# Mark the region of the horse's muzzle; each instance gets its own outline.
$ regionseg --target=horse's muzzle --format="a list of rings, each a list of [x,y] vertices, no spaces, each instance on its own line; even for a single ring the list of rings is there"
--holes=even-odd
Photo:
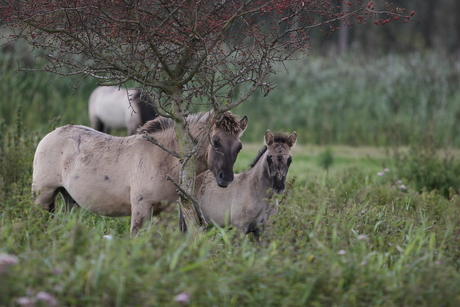
[[[234,178],[234,176],[233,172],[227,172],[221,171],[217,174],[216,179],[217,183],[219,187],[224,188],[228,187],[229,184],[233,182]]]
[[[280,194],[284,192],[285,186],[285,178],[284,178],[281,180],[274,178],[272,187],[274,192]]]

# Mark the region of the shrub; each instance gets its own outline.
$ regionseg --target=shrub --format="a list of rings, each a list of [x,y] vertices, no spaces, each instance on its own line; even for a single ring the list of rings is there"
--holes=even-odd
[[[396,160],[399,177],[407,179],[408,182],[412,183],[417,191],[422,192],[425,188],[428,192],[435,190],[445,197],[450,197],[453,192],[458,193],[460,186],[460,162],[451,155],[446,149],[446,155],[442,156],[438,152],[432,133],[422,137],[411,146],[407,154],[401,154]]]

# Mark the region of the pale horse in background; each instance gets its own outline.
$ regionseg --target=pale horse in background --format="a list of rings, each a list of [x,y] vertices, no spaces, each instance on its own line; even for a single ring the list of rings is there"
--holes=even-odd
[[[157,117],[158,115],[153,105],[154,101],[152,97],[138,89],[125,89],[114,86],[100,86],[95,89],[90,96],[89,101],[89,116],[92,128],[105,133],[109,134],[111,129],[127,129],[127,135],[132,135],[136,133],[137,128],[143,125],[148,121]]]

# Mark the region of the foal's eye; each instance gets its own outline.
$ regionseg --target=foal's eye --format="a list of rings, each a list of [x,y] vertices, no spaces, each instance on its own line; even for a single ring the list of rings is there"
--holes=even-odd
[[[237,149],[237,152],[240,152],[242,148],[242,144],[241,143]]]
[[[268,156],[267,157],[267,161],[270,166],[273,162],[272,157],[271,155],[270,155]]]
[[[287,165],[289,166],[292,162],[292,157],[289,157],[287,161]]]
[[[220,146],[220,142],[218,140],[214,140],[213,143],[213,147],[218,148]]]

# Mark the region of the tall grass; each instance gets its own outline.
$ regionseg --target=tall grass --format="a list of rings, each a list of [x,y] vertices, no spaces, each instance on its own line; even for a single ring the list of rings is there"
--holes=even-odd
[[[300,143],[389,146],[394,145],[408,145],[416,138],[428,131],[433,131],[437,146],[452,145],[456,147],[460,146],[460,94],[458,90],[460,79],[460,62],[438,54],[423,54],[415,53],[403,56],[391,54],[377,59],[360,54],[350,54],[344,57],[328,58],[312,56],[297,62],[288,62],[285,67],[277,67],[278,73],[271,79],[277,83],[277,88],[264,98],[262,92],[257,92],[233,112],[248,116],[251,123],[244,136],[244,141],[256,143],[267,129],[276,130],[281,129],[298,132]],[[71,78],[60,78],[44,72],[26,72],[15,71],[17,58],[20,67],[43,67],[47,64],[34,52],[21,51],[20,45],[14,53],[4,51],[0,55],[0,118],[4,119],[6,125],[10,125],[19,104],[23,109],[24,129],[46,133],[51,121],[59,118],[61,124],[88,124],[87,103],[90,94],[96,85],[96,80],[87,79],[76,89],[79,81]]]
[[[182,235],[178,230],[176,213],[165,214],[135,237],[129,237],[129,218],[104,218],[77,208],[68,214],[59,208],[52,215],[34,205],[30,190],[31,162],[37,137],[23,130],[18,116],[2,140],[0,164],[4,183],[0,205],[0,306],[300,306],[459,306],[460,260],[458,217],[460,213],[460,197],[455,194],[447,198],[434,191],[417,191],[408,181],[403,189],[394,170],[377,175],[373,169],[358,167],[344,167],[323,177],[308,173],[302,182],[289,181],[289,188],[281,199],[278,213],[267,226],[262,236],[263,244],[258,246],[251,236],[244,236],[233,230],[215,228],[192,235]],[[295,174],[307,172],[299,158],[295,158],[292,167]],[[341,159],[334,159],[333,169]],[[180,293],[183,303],[177,302]]]
[[[60,211],[53,215],[45,214],[28,202],[29,211],[19,219],[12,220],[7,212],[0,220],[0,252],[19,256],[19,262],[1,273],[0,305],[15,307],[22,297],[37,300],[39,292],[46,292],[56,299],[59,306],[179,306],[174,300],[175,295],[187,292],[190,296],[189,306],[457,306],[460,302],[457,289],[460,285],[457,217],[459,213],[459,198],[448,200],[434,193],[413,194],[399,191],[386,181],[370,180],[366,186],[363,181],[356,180],[356,185],[343,184],[349,177],[348,172],[329,179],[326,186],[313,181],[314,189],[298,187],[292,190],[280,206],[280,210],[273,223],[264,233],[265,246],[257,246],[250,237],[242,237],[235,232],[217,228],[193,236],[180,234],[172,217],[145,230],[134,239],[128,236],[129,220],[105,219],[80,210],[68,214]],[[108,234],[114,236],[111,240],[102,238]],[[366,176],[357,171],[356,178]]]
[[[96,82],[88,79],[77,88],[75,88],[80,82],[71,78],[64,78],[44,72],[30,72],[18,71],[17,69],[26,67],[35,69],[45,67],[46,63],[43,58],[39,57],[37,52],[24,51],[20,44],[14,48],[5,48],[4,52],[0,53],[0,118],[4,120],[6,126],[13,125],[15,112],[19,107],[22,111],[22,119],[24,131],[34,131],[42,134],[47,133],[51,122],[57,121],[63,124],[82,124],[89,125],[87,103],[90,93],[94,89]]]
[[[458,85],[460,81],[459,62],[438,54],[414,54],[401,56],[392,54],[378,58],[369,57],[359,54],[351,54],[347,56],[334,58],[308,57],[300,61],[287,63],[285,67],[277,67],[280,71],[273,79],[278,87],[264,98],[262,92],[257,92],[244,104],[236,109],[239,113],[248,115],[253,125],[245,137],[252,140],[267,129],[276,129],[297,130],[300,142],[324,144],[373,145],[385,146],[399,144],[410,144],[413,139],[430,130],[434,131],[438,147],[448,144],[460,145],[460,96]]]
[[[450,189],[448,195],[418,187],[419,180],[411,176],[425,160],[435,169],[439,164],[432,154],[416,156],[421,150],[409,154],[410,167],[399,173],[388,157],[380,159],[362,158],[358,163],[345,160],[332,148],[320,158],[295,156],[291,171],[298,179],[290,179],[289,189],[281,199],[278,214],[265,229],[262,245],[255,244],[252,236],[243,236],[234,230],[215,228],[192,235],[183,235],[177,230],[177,214],[165,214],[135,237],[129,237],[129,218],[114,219],[101,217],[78,209],[68,213],[58,210],[51,215],[34,205],[30,190],[33,154],[38,140],[57,125],[71,123],[86,124],[86,100],[94,85],[88,80],[72,97],[70,81],[41,74],[23,74],[12,71],[2,55],[1,62],[0,179],[0,306],[346,306],[459,306],[460,270],[460,196]],[[312,58],[279,77],[278,89],[267,98],[256,96],[236,112],[250,116],[250,125],[245,135],[246,141],[262,142],[262,136],[266,129],[296,130],[302,142],[388,145],[408,142],[423,130],[433,131],[433,142],[458,144],[456,133],[457,94],[452,84],[458,81],[457,73],[447,60],[435,56],[402,58],[391,56],[369,62],[356,58],[324,59]],[[387,165],[391,165],[390,171],[375,172]],[[433,172],[436,182],[444,173]],[[182,293],[182,303],[175,300]],[[328,171],[321,170],[327,163]]]

